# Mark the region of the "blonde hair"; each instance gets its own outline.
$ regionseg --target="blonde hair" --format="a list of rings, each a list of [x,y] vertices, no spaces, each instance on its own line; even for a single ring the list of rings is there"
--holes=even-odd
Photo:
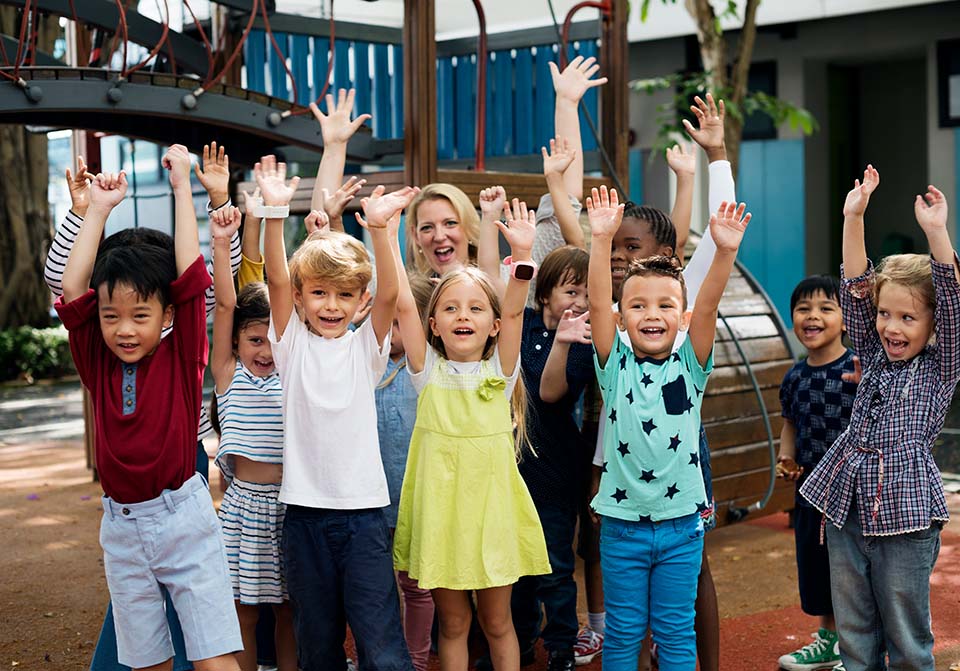
[[[289,270],[292,284],[297,291],[302,291],[304,280],[331,282],[337,286],[366,288],[372,277],[372,266],[366,249],[360,241],[345,233],[337,231],[316,231],[310,235],[294,253],[289,262]]]
[[[900,285],[908,289],[933,311],[936,305],[935,291],[932,278],[932,271],[929,256],[920,254],[896,254],[884,258],[877,267],[876,272],[873,297],[874,303],[878,303],[881,288],[888,283]]]
[[[460,226],[463,227],[468,245],[468,256],[471,261],[475,261],[477,252],[477,242],[479,237],[480,219],[476,209],[468,196],[460,189],[452,184],[436,183],[425,186],[407,208],[407,231],[406,242],[408,263],[412,263],[418,272],[429,276],[434,272],[417,243],[418,213],[419,206],[426,201],[439,200],[447,200],[456,213]]]
[[[496,290],[485,273],[474,267],[465,267],[445,274],[435,288],[423,316],[424,330],[427,336],[427,343],[447,359],[445,346],[440,336],[434,334],[428,320],[434,315],[440,297],[445,289],[459,282],[473,283],[481,288],[490,303],[495,318],[500,319],[502,315],[500,299]],[[511,410],[516,429],[514,446],[517,460],[521,460],[525,448],[533,452],[533,448],[528,439],[526,427],[527,405],[526,387],[523,381],[523,375],[519,373],[511,399]],[[482,355],[485,361],[493,356],[497,342],[498,336],[489,336]],[[520,366],[519,358],[516,365]]]

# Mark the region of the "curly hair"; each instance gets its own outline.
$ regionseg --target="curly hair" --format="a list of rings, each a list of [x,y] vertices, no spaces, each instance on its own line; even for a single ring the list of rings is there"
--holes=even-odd
[[[624,288],[631,277],[647,277],[651,276],[666,277],[676,280],[680,284],[683,298],[683,309],[686,310],[687,304],[687,290],[681,266],[677,258],[659,255],[633,261],[628,268],[623,281]]]
[[[651,233],[658,245],[666,245],[676,253],[677,240],[675,227],[668,214],[659,209],[645,205],[639,205],[632,201],[626,201],[624,208],[623,218],[633,218],[648,222]]]

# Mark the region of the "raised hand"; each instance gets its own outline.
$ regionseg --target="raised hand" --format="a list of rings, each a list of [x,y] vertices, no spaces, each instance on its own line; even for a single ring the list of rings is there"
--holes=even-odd
[[[492,221],[498,219],[503,208],[506,202],[506,193],[504,188],[498,185],[480,190],[479,199],[481,213],[485,219]]]
[[[67,167],[65,175],[71,199],[71,210],[82,218],[90,204],[90,181],[96,177],[89,172],[82,156],[77,156],[77,161],[76,174],[71,173],[71,168]]]
[[[880,177],[878,172],[872,165],[868,165],[864,172],[862,184],[859,179],[855,180],[854,188],[847,195],[843,209],[843,214],[845,217],[852,216],[863,216],[867,207],[871,195],[879,185],[880,181]]]
[[[689,136],[709,154],[712,151],[720,150],[725,147],[724,130],[725,109],[723,99],[716,104],[712,95],[708,91],[705,101],[698,96],[694,99],[696,104],[690,107],[697,120],[697,128],[686,119],[682,122]]]
[[[253,195],[245,191],[242,191],[244,207],[244,212],[252,217],[251,210],[257,205],[262,204],[262,198],[259,186],[254,189]]]
[[[296,191],[300,180],[299,176],[292,177],[288,183],[286,179],[286,164],[282,162],[277,163],[275,155],[268,155],[261,158],[260,162],[256,163],[254,167],[254,175],[261,192],[265,206],[280,206],[289,205]]]
[[[670,168],[678,177],[681,175],[694,175],[696,170],[696,156],[692,151],[690,147],[684,144],[677,144],[672,147],[667,149],[665,155],[667,163]]]
[[[308,236],[317,231],[326,231],[330,229],[330,220],[326,212],[317,210],[311,210],[305,218],[304,221],[306,232]]]
[[[357,178],[356,176],[352,176],[331,195],[327,189],[322,189],[323,209],[330,219],[335,219],[342,216],[343,211],[346,207],[355,197],[366,183],[365,179]]]
[[[215,240],[224,240],[229,242],[232,237],[239,229],[241,221],[241,213],[239,209],[233,206],[229,206],[213,211],[210,216],[211,237]]]
[[[549,153],[546,147],[542,147],[541,151],[543,159],[543,172],[545,176],[556,175],[563,175],[574,159],[576,155],[576,150],[570,148],[568,139],[559,136],[555,139],[550,139],[549,144]]]
[[[917,222],[926,234],[945,230],[948,216],[948,208],[946,200],[942,192],[932,185],[929,185],[926,194],[916,196],[914,207]]]
[[[218,207],[227,201],[229,188],[229,159],[223,146],[218,146],[215,141],[208,145],[204,145],[202,157],[202,170],[199,163],[194,165],[194,170],[201,184],[207,192],[213,207]]]
[[[189,152],[184,145],[175,144],[170,146],[162,159],[162,166],[166,169],[170,171],[169,179],[171,186],[175,189],[185,187],[189,188],[190,182],[190,171],[191,161]]]
[[[555,336],[555,341],[562,343],[576,343],[589,344],[591,341],[591,327],[589,321],[589,312],[586,312],[579,316],[574,316],[573,310],[566,310],[558,324]]]
[[[497,220],[495,223],[510,245],[512,257],[528,258],[534,241],[536,224],[536,218],[535,211],[527,209],[526,203],[514,198],[512,202],[512,211],[509,204],[505,203],[503,209],[505,222]]]
[[[603,184],[598,191],[597,187],[591,190],[591,196],[587,196],[586,203],[588,218],[593,235],[612,237],[620,227],[624,209],[624,204],[619,203],[618,195],[615,188],[609,191]]]
[[[557,97],[563,98],[578,103],[588,89],[607,83],[607,77],[602,77],[595,79],[590,79],[600,68],[593,56],[585,59],[581,56],[576,56],[561,73],[557,65],[552,61],[548,63]]]
[[[93,178],[90,189],[90,206],[108,212],[118,205],[124,199],[127,188],[127,183],[125,171],[118,173],[100,173]]]
[[[722,202],[716,214],[712,214],[709,222],[711,235],[715,242],[718,250],[737,253],[747,226],[752,218],[750,213],[745,213],[746,203],[741,203],[738,207],[736,203]]]
[[[384,194],[385,188],[381,185],[374,189],[370,197],[361,199],[361,206],[364,213],[363,218],[358,212],[355,217],[360,225],[369,230],[374,229],[388,229],[388,223],[394,216],[406,208],[420,191],[419,187],[412,187],[408,186],[388,194]]]
[[[325,146],[332,144],[345,144],[366,121],[372,118],[370,114],[362,114],[355,119],[351,120],[355,96],[355,90],[351,88],[349,92],[343,88],[339,90],[338,98],[335,102],[333,94],[327,94],[325,99],[326,103],[327,113],[322,113],[316,103],[310,103],[310,109],[320,124],[323,141]]]
[[[840,376],[844,382],[850,382],[857,385],[861,382],[863,376],[861,363],[858,356],[854,356],[853,359],[854,371],[850,373],[844,373]]]

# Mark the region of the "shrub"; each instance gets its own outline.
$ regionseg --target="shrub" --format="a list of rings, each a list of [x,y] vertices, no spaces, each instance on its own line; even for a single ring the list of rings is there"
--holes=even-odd
[[[60,377],[75,372],[66,329],[61,326],[41,329],[25,326],[0,332],[0,380],[8,380],[22,377],[27,379]]]

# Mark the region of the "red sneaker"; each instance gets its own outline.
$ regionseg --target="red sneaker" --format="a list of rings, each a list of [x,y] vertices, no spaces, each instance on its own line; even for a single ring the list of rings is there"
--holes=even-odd
[[[575,662],[577,666],[588,664],[597,656],[602,654],[604,635],[587,627],[580,629],[577,638],[574,648]]]

